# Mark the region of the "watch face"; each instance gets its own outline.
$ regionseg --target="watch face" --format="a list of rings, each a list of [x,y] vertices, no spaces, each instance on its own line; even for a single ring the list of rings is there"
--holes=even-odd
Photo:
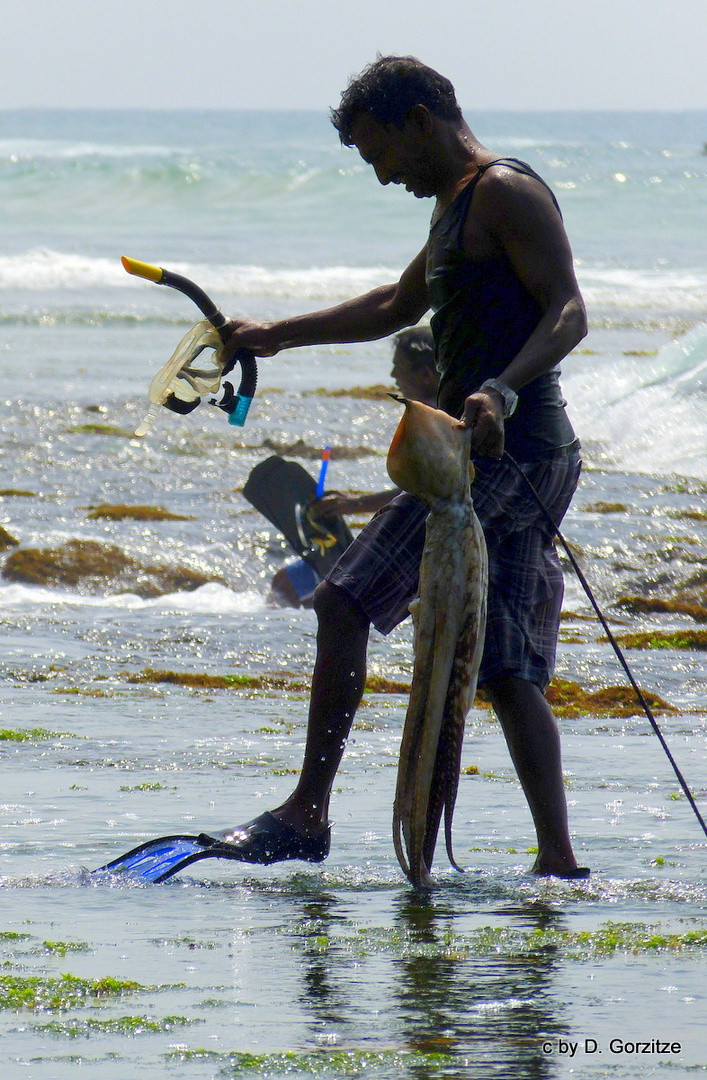
[[[510,417],[515,411],[518,401],[518,396],[512,389],[509,394],[504,397],[505,404],[504,413],[505,418]]]

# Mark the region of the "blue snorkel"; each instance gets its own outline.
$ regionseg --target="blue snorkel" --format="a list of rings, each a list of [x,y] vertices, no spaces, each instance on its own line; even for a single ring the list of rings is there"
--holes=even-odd
[[[325,487],[325,483],[331,452],[331,448],[327,446],[323,449],[320,470],[315,495],[315,499],[319,499],[324,495]]]
[[[239,426],[244,425],[257,385],[257,366],[254,354],[248,349],[237,349],[229,360],[221,360],[222,349],[229,339],[226,330],[227,320],[208,295],[190,279],[162,268],[123,256],[121,262],[128,273],[173,288],[189,297],[203,313],[206,321],[195,326],[182,340],[170,359],[152,380],[149,391],[152,406],[134,434],[139,437],[145,434],[156,417],[158,405],[181,414],[187,414],[197,407],[205,395],[217,393],[221,387],[221,378],[232,370],[237,362],[241,367],[241,381],[237,392],[229,381],[224,383],[221,400],[209,396],[209,402],[227,413],[230,425]],[[193,361],[206,348],[215,349],[214,368],[209,370],[193,367]]]

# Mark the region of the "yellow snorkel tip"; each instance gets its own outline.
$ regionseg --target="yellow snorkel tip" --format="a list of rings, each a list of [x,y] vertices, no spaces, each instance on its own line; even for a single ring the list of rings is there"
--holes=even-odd
[[[156,283],[160,283],[164,272],[162,268],[123,256],[121,259],[124,269],[130,274],[141,277]]]

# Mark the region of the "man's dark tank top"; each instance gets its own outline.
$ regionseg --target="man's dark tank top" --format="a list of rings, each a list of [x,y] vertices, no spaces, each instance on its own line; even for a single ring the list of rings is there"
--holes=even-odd
[[[506,253],[481,261],[474,261],[462,249],[463,228],[478,180],[491,165],[502,164],[544,182],[528,165],[515,159],[504,158],[484,164],[430,229],[426,274],[430,305],[434,312],[431,323],[440,375],[439,406],[454,416],[461,416],[465,398],[480,387],[484,380],[499,375],[519,351],[539,322],[542,314],[539,304],[520,281]],[[505,439],[507,451],[521,460],[531,460],[576,439],[567,415],[559,384],[559,370],[555,368],[537,378],[521,390],[516,413],[506,422]]]

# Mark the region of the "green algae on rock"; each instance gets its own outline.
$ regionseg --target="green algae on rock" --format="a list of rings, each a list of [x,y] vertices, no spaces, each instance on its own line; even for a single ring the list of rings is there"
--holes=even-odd
[[[118,791],[131,793],[136,792],[143,792],[164,791],[169,790],[173,791],[177,790],[176,786],[171,786],[158,782],[144,782],[134,785],[121,785]]]
[[[39,727],[28,729],[0,729],[0,741],[15,742],[39,742],[69,736],[73,737],[73,733],[53,731]]]
[[[700,522],[704,522],[707,521],[707,511],[693,508],[689,508],[682,510],[672,510],[668,512],[668,516],[674,519],[681,520],[692,520]]]
[[[675,598],[690,603],[696,603],[707,607],[707,566],[703,566],[681,583]]]
[[[141,673],[129,673],[126,677],[129,683],[139,683],[168,684],[196,689],[283,689],[302,688],[306,685],[292,676],[254,676],[234,674],[225,676],[194,672],[179,672],[168,670],[159,670],[147,667]]]
[[[627,685],[609,686],[590,692],[576,682],[555,676],[546,692],[546,697],[556,715],[563,718],[593,717],[600,718],[622,718],[642,714],[643,710],[631,687]],[[654,711],[658,713],[676,713],[680,711],[656,694],[644,693],[644,697]],[[475,707],[491,709],[491,703],[486,691],[482,689],[477,691],[474,703]]]
[[[169,1032],[177,1028],[202,1024],[206,1021],[200,1018],[194,1019],[181,1016],[167,1016],[159,1019],[149,1016],[124,1016],[112,1019],[99,1019],[91,1017],[86,1019],[71,1018],[64,1021],[54,1021],[32,1024],[32,1031],[73,1038],[95,1035],[115,1034],[132,1036],[155,1033]]]
[[[238,673],[223,675],[214,675],[196,672],[181,672],[148,668],[138,673],[124,673],[127,681],[133,683],[171,684],[196,689],[240,689],[305,691],[310,685],[299,677],[288,672],[253,675]],[[410,683],[389,679],[381,675],[372,674],[367,677],[364,689],[368,693],[379,693],[404,694],[409,692]]]
[[[131,684],[168,684],[198,690],[236,689],[273,691],[284,690],[299,692],[307,691],[309,684],[288,672],[256,675],[237,674],[215,675],[204,673],[153,669],[148,667],[139,672],[124,672],[123,677]],[[642,714],[642,708],[629,686],[611,686],[589,692],[576,682],[555,678],[548,689],[547,698],[559,716],[570,718],[582,716],[607,717],[625,717]],[[366,679],[365,692],[378,694],[408,694],[410,689],[409,683],[371,673]],[[657,713],[677,713],[677,709],[657,695],[646,693],[645,698]],[[476,708],[491,709],[490,701],[484,691],[479,690],[473,703]]]
[[[552,927],[542,928],[503,927],[486,925],[467,932],[448,932],[442,939],[432,940],[424,933],[399,928],[368,927],[337,935],[338,952],[361,959],[378,954],[387,954],[402,960],[429,957],[459,960],[491,955],[516,959],[546,956],[549,951],[560,953],[565,960],[584,962],[591,959],[608,958],[620,954],[640,955],[661,952],[700,952],[707,948],[707,928],[681,933],[662,929],[661,924],[622,923],[609,920],[592,930],[572,931]],[[328,950],[328,941],[323,938],[320,946],[322,953]],[[307,948],[313,948],[310,940]]]
[[[169,1052],[167,1060],[181,1062],[213,1062],[223,1065],[222,1076],[258,1075],[268,1077],[304,1074],[309,1076],[334,1078],[376,1076],[381,1068],[401,1076],[423,1076],[428,1080],[440,1080],[449,1074],[449,1069],[456,1059],[449,1054],[440,1052],[425,1052],[417,1049],[401,1050],[345,1050],[287,1051],[258,1054],[234,1051],[225,1053],[204,1048],[187,1049],[181,1047]]]
[[[51,694],[62,695],[70,695],[97,698],[111,698],[117,695],[115,690],[105,690],[93,687],[70,686],[68,687],[56,687],[51,690]]]
[[[707,630],[686,630],[664,631],[659,630],[622,634],[617,636],[617,641],[628,648],[645,649],[673,649],[703,651],[707,651]]]
[[[39,950],[42,954],[46,954],[64,956],[68,953],[72,953],[79,952],[83,953],[92,951],[87,942],[63,941],[56,942],[46,940],[41,943]]]
[[[0,1009],[22,1009],[55,1012],[90,1004],[98,1000],[119,998],[127,994],[145,990],[154,991],[158,987],[148,987],[131,980],[121,980],[111,977],[88,979],[67,973],[57,977],[24,976],[16,975],[0,975]]]
[[[408,694],[411,688],[410,683],[397,680],[393,680],[378,674],[369,674],[366,679],[364,689],[365,693],[377,693]]]

